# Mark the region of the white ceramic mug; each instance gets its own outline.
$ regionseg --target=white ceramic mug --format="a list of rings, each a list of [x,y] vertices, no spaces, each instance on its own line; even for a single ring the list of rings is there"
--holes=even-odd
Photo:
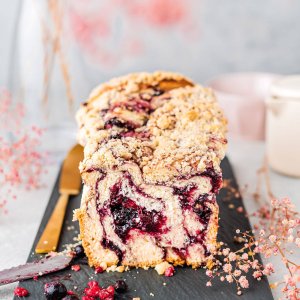
[[[266,102],[267,108],[266,137],[267,156],[270,165],[274,170],[287,175],[292,176],[300,177],[300,76],[293,75],[295,76],[288,76],[274,81],[270,89],[270,97],[268,97]]]
[[[267,73],[232,73],[218,76],[207,83],[214,90],[220,104],[224,111],[229,123],[229,136],[252,140],[263,140],[265,136],[265,100],[269,93],[270,86],[273,81],[279,77],[279,75]]]

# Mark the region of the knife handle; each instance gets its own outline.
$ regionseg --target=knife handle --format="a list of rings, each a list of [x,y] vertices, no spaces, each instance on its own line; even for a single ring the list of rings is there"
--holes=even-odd
[[[67,206],[68,202],[69,196],[68,194],[61,194],[50,217],[41,237],[40,238],[35,249],[35,252],[40,254],[47,253],[52,251],[56,251],[59,240],[62,227]]]

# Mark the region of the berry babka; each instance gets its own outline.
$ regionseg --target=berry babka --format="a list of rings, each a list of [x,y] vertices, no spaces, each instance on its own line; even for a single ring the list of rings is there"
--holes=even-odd
[[[218,206],[215,199],[222,183],[220,163],[224,156],[227,142],[226,137],[226,120],[211,90],[203,87],[178,74],[163,72],[137,73],[114,79],[101,85],[93,91],[88,100],[82,104],[77,116],[79,127],[78,141],[84,146],[84,159],[80,166],[84,185],[81,206],[74,214],[79,221],[82,243],[91,266],[120,266],[150,267],[167,262],[176,265],[186,264],[195,267],[208,263],[209,259],[216,249],[216,239],[218,227]]]

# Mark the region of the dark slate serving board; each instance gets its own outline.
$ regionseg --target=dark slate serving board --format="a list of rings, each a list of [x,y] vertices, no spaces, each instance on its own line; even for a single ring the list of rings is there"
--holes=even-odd
[[[143,300],[148,299],[175,299],[179,300],[190,299],[214,299],[219,300],[223,299],[256,300],[262,299],[264,300],[273,299],[272,294],[266,277],[259,283],[250,276],[249,277],[250,288],[244,291],[243,296],[237,296],[235,285],[221,282],[217,279],[213,281],[213,287],[206,287],[207,277],[203,269],[194,270],[187,267],[180,267],[176,268],[176,274],[172,277],[159,276],[155,270],[151,269],[147,270],[135,269],[122,273],[113,272],[94,275],[94,270],[83,263],[79,272],[74,272],[69,268],[44,277],[39,278],[38,281],[28,280],[20,283],[20,286],[27,288],[30,292],[30,297],[25,299],[44,299],[43,292],[43,284],[52,280],[58,279],[64,283],[68,289],[74,290],[74,286],[78,286],[77,293],[81,296],[87,282],[93,278],[99,281],[100,285],[107,286],[114,283],[118,279],[125,279],[129,287],[129,291],[122,295],[117,295],[116,299],[131,299],[134,297],[139,297]],[[232,204],[236,208],[243,205],[241,198],[234,195],[224,188],[221,191],[218,197],[218,203],[220,207],[220,218],[219,240],[228,244],[231,249],[239,249],[240,245],[234,244],[233,237],[237,228],[242,231],[251,230],[249,221],[245,215],[232,208]],[[77,222],[72,222],[72,218],[73,210],[79,207],[81,195],[79,195],[70,199],[60,242],[60,250],[64,249],[62,245],[74,243],[74,237],[78,235],[78,226]],[[58,180],[57,180],[33,245],[28,261],[35,260],[41,256],[34,254],[35,246],[44,228],[58,198]],[[230,186],[237,190],[238,187],[231,167],[227,157],[222,161],[223,178],[231,181]],[[75,229],[69,229],[73,225]]]

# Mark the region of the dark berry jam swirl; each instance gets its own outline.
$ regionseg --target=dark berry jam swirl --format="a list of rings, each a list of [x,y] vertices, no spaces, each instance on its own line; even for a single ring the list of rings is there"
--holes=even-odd
[[[197,198],[194,203],[192,208],[194,212],[195,213],[197,214],[199,218],[202,222],[204,224],[205,228],[206,229],[212,213],[212,211],[207,205],[210,200],[208,200],[209,195],[207,194],[203,194],[198,197]]]
[[[212,214],[212,210],[207,204],[212,201],[210,195],[206,193],[199,195],[195,200],[193,195],[197,188],[195,185],[192,184],[181,188],[175,187],[173,189],[173,193],[178,196],[181,204],[182,209],[186,209],[191,210],[198,216],[199,220],[203,225],[204,227],[202,231],[196,232],[198,234],[191,236],[186,228],[186,233],[189,238],[188,245],[197,243],[202,245],[204,249],[204,255],[207,256],[211,254],[207,249],[205,244],[206,234],[207,227]],[[188,253],[187,248],[179,249],[174,248],[175,253],[182,259],[186,257]],[[214,200],[214,196],[212,199]]]
[[[105,238],[103,238],[103,240],[101,242],[102,246],[107,249],[109,249],[114,252],[115,252],[116,256],[117,255],[119,262],[121,262],[123,258],[123,253],[120,248],[111,241]]]
[[[114,220],[115,231],[118,236],[125,242],[128,237],[129,231],[132,229],[138,229],[144,232],[149,233],[154,235],[163,232],[163,228],[165,224],[165,217],[161,213],[154,210],[149,211],[145,208],[138,205],[131,199],[123,194],[121,187],[121,182],[114,185],[111,189],[111,197],[109,203],[109,207]],[[134,193],[139,193],[137,188]],[[140,193],[141,197],[145,194]]]
[[[113,127],[114,126],[120,128],[124,128],[130,131],[134,131],[134,129],[138,127],[137,125],[132,122],[128,121],[126,121],[116,118],[118,117],[113,117],[105,122],[104,127],[105,129],[109,129]]]
[[[151,103],[153,99],[165,93],[164,91],[158,88],[154,87],[149,87],[153,91],[150,93],[142,93],[133,96],[129,96],[126,102],[120,102],[112,103],[109,109],[102,109],[100,113],[103,118],[108,113],[114,113],[115,109],[122,108],[128,111],[136,112],[144,115],[145,119],[143,124],[136,124],[132,121],[128,120],[124,120],[121,118],[116,117],[112,117],[104,123],[104,129],[111,129],[114,127],[126,130],[134,133],[136,129],[146,124],[150,114],[154,111]],[[121,138],[123,135],[116,135],[112,138]]]
[[[121,139],[123,137],[134,137],[140,139],[149,139],[150,135],[150,133],[148,132],[144,132],[128,131],[124,131],[126,132],[122,132],[110,135],[109,138],[110,139]]]
[[[149,210],[139,205],[124,192],[122,182],[126,181],[129,189],[134,193],[141,197],[152,198],[135,185],[129,173],[124,171],[121,181],[120,180],[110,188],[110,197],[104,206],[97,208],[101,224],[106,215],[111,215],[113,219],[114,231],[125,244],[130,237],[130,230],[135,229],[150,234],[159,240],[160,234],[167,233],[166,218],[161,212],[154,210]],[[215,201],[215,196],[211,194],[203,194],[196,196],[197,188],[197,184],[191,184],[183,187],[173,187],[173,193],[180,199],[181,209],[193,211],[198,217],[204,228],[200,230],[194,235],[190,235],[186,228],[186,233],[188,237],[186,248],[178,249],[173,249],[181,258],[185,258],[188,254],[188,245],[195,244],[200,244],[204,247],[205,255],[210,255],[205,246],[206,232],[212,211],[208,204]],[[101,242],[102,246],[115,252],[121,263],[124,254],[118,246],[108,239],[104,231],[104,237]],[[99,199],[99,183],[105,177],[105,173],[96,181],[96,198]]]
[[[120,107],[129,111],[134,111],[140,113],[144,113],[149,114],[152,112],[151,103],[150,105],[149,101],[145,101],[144,99],[136,97],[137,98],[129,98],[127,102],[125,102],[115,103],[115,104],[111,106],[110,111],[114,111],[115,109]]]
[[[206,176],[210,178],[211,180],[212,187],[212,191],[213,193],[217,193],[221,187],[222,185],[222,174],[218,173],[213,169],[215,168],[208,168],[206,171],[201,174],[201,176]]]
[[[217,172],[216,171],[214,168],[210,167],[205,170],[205,171],[201,173],[197,173],[189,176],[183,175],[185,176],[180,176],[178,179],[184,180],[192,178],[197,176],[206,177],[210,178],[212,187],[211,193],[217,193],[221,187],[222,185],[222,174]]]
[[[197,188],[195,185],[192,184],[181,188],[175,187],[173,189],[173,193],[179,197],[180,203],[182,208],[185,209],[189,209],[196,213],[199,218],[199,219],[204,226],[204,230],[206,229],[212,213],[211,209],[210,209],[207,204],[212,201],[208,199],[212,196],[206,193],[199,195],[195,200],[193,194],[195,192]]]

